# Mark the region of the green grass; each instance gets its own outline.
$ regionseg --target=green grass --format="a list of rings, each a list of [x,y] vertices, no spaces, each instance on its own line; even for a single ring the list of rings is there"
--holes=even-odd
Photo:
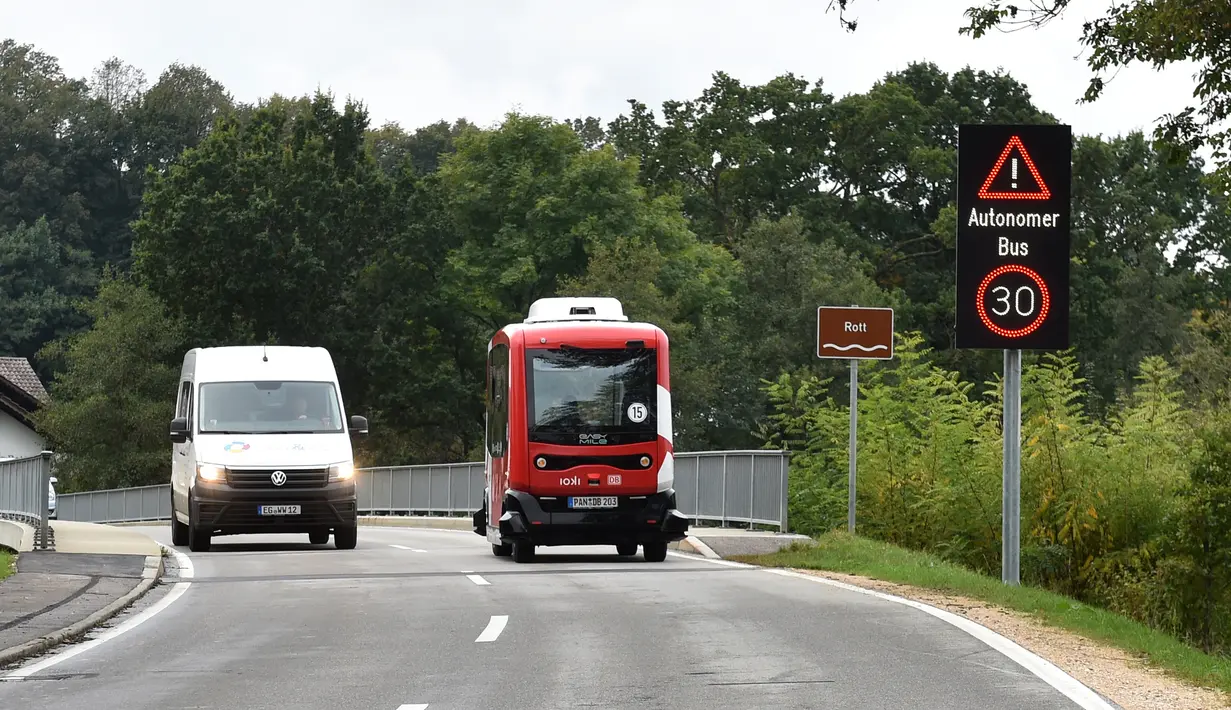
[[[0,581],[8,576],[14,571],[13,566],[15,555],[6,548],[0,547]]]
[[[731,557],[738,561],[770,567],[788,567],[834,571],[956,594],[1026,613],[1045,623],[1124,650],[1185,680],[1231,692],[1231,658],[1208,655],[1165,633],[1155,630],[1121,615],[1084,604],[1070,598],[1040,589],[1026,586],[1010,587],[999,580],[942,560],[938,557],[835,531],[820,537],[817,545],[807,546],[798,544],[774,554]]]

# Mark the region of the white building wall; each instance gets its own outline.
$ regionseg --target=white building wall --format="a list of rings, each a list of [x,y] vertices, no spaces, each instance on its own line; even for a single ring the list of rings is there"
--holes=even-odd
[[[35,432],[6,412],[0,410],[0,458],[13,457],[22,458],[37,455],[46,448],[45,440]]]

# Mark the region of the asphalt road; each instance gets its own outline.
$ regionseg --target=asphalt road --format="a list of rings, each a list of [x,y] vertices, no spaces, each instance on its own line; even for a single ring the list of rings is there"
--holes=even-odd
[[[1013,661],[962,631],[916,609],[802,579],[671,555],[661,564],[616,557],[613,548],[540,548],[537,562],[525,566],[492,556],[487,542],[470,532],[362,527],[357,550],[309,546],[306,535],[216,538],[213,552],[189,554],[196,572],[190,588],[172,604],[130,631],[22,680],[0,681],[0,708],[123,710],[219,709],[470,710],[572,708],[693,710],[831,708],[985,710],[1016,708],[1073,710],[1077,705]],[[143,530],[169,545],[167,528]],[[131,617],[157,601],[152,597],[125,616]]]

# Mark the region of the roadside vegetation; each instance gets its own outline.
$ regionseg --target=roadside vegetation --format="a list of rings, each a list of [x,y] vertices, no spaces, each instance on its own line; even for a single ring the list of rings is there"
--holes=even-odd
[[[1231,661],[1225,657],[1207,654],[1179,641],[1172,635],[1150,628],[1123,615],[1083,603],[1069,597],[1028,585],[1013,587],[1002,584],[999,578],[979,573],[933,554],[906,550],[891,544],[849,535],[845,532],[831,532],[818,537],[816,546],[796,544],[776,554],[753,556],[735,556],[730,559],[771,567],[823,570],[854,575],[966,597],[1024,613],[1048,625],[1066,630],[1123,650],[1185,680],[1231,692]]]
[[[1215,655],[1231,653],[1231,409],[1227,405],[1227,379],[1220,374],[1231,362],[1231,353],[1208,338],[1207,324],[1195,322],[1193,354],[1178,356],[1178,367],[1159,355],[1143,358],[1135,373],[1135,382],[1102,417],[1091,417],[1085,405],[1088,395],[1078,362],[1071,354],[1033,356],[1023,368],[1022,435],[1022,582],[1125,615]],[[1001,554],[1001,389],[998,377],[977,386],[933,362],[917,334],[902,335],[893,363],[869,363],[861,371],[856,532],[862,536],[915,550],[998,579]],[[830,395],[827,378],[783,376],[765,387],[777,410],[764,429],[767,446],[791,448],[790,513],[794,531],[815,535],[846,528],[848,406]],[[1221,317],[1216,332],[1226,332],[1227,320]]]
[[[15,554],[6,548],[0,547],[0,580],[4,579],[12,574],[14,570],[15,558]]]

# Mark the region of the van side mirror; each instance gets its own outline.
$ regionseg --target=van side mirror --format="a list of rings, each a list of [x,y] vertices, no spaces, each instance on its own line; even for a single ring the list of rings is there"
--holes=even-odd
[[[58,484],[58,479],[56,476],[52,476],[49,478],[49,482],[53,485]]]
[[[352,434],[367,435],[369,426],[367,418],[360,415],[352,415],[349,419],[349,427]]]
[[[186,442],[188,438],[189,426],[187,418],[181,417],[177,417],[171,421],[169,430],[170,438],[174,443],[182,443]]]

